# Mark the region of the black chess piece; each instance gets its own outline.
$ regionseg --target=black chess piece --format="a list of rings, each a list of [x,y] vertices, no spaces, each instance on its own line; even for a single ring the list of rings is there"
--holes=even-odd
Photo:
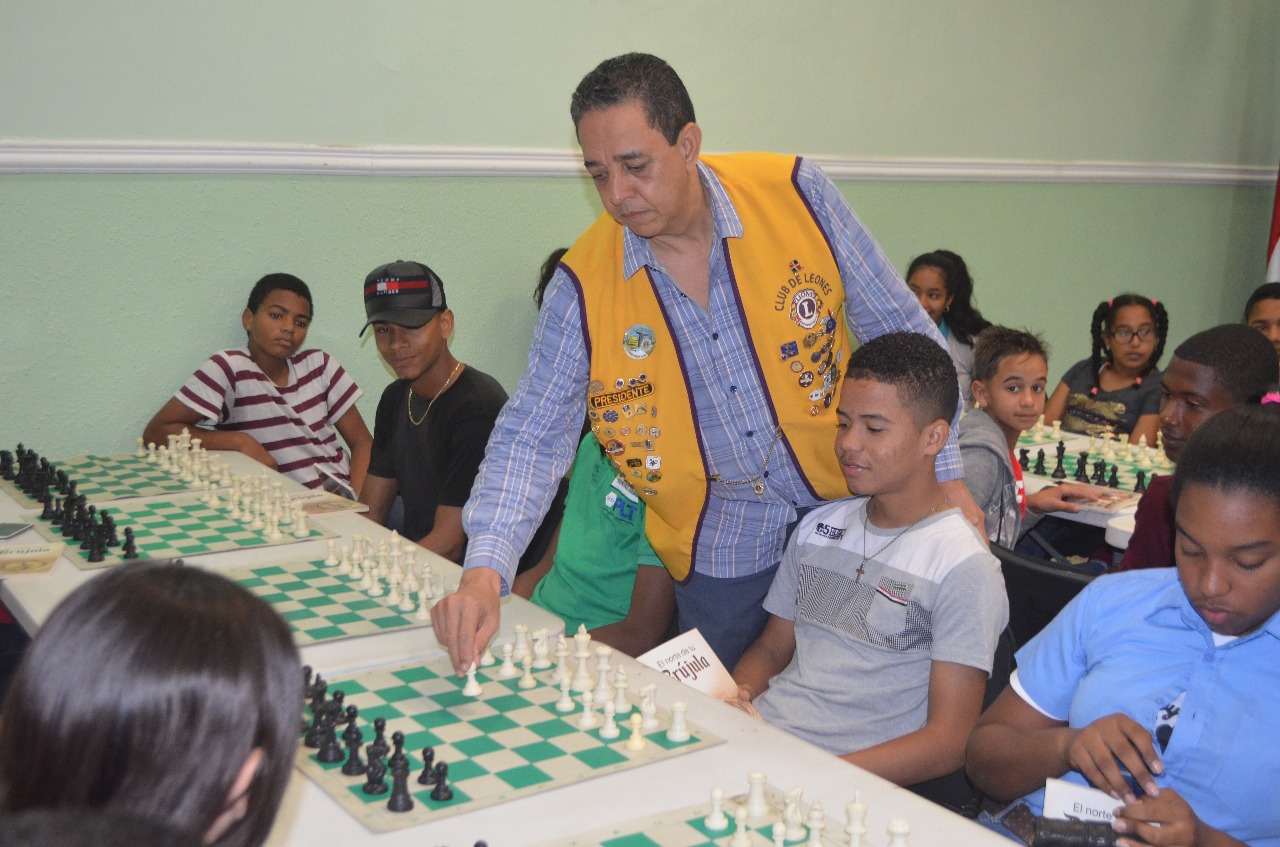
[[[385,758],[390,749],[385,737],[385,730],[386,722],[385,718],[379,717],[373,721],[375,736],[375,740],[367,747],[367,753],[370,759],[376,758],[381,759]]]
[[[324,708],[321,713],[321,740],[319,749],[316,756],[317,761],[327,764],[332,764],[343,761],[346,756],[337,738],[335,723],[335,715],[331,708]]]
[[[407,766],[408,759],[404,752],[405,737],[403,732],[397,731],[392,734],[391,738],[394,749],[388,761],[388,766],[389,770],[393,771],[403,763]]]
[[[1107,463],[1105,459],[1100,459],[1094,465],[1093,474],[1091,478],[1092,483],[1098,485],[1105,485]]]
[[[422,749],[422,758],[424,765],[423,769],[417,780],[420,785],[435,785],[434,762],[434,751],[433,747],[429,746]]]
[[[87,560],[90,563],[100,563],[105,560],[103,539],[95,533],[90,539]]]
[[[1051,478],[1057,480],[1065,479],[1067,475],[1065,470],[1064,461],[1064,451],[1060,449],[1057,454],[1055,467],[1051,474]]]
[[[1045,462],[1045,451],[1042,449],[1038,449],[1033,472],[1038,475],[1043,475],[1046,473]]]
[[[1089,466],[1089,455],[1088,451],[1081,451],[1078,457],[1074,479],[1079,482],[1086,484],[1089,480],[1088,470]]]
[[[351,776],[357,776],[366,773],[367,767],[360,757],[360,749],[364,734],[357,724],[358,707],[352,704],[346,708],[347,720],[347,725],[342,737],[348,748],[348,757],[341,770],[344,775]]]
[[[1114,463],[1111,467],[1107,483],[1108,486],[1112,488],[1118,489],[1120,486],[1118,475],[1118,465]]]
[[[1146,473],[1143,469],[1136,472],[1136,483],[1134,489],[1134,493],[1143,493],[1147,490]]]
[[[431,799],[440,802],[446,802],[453,799],[454,794],[447,780],[448,768],[448,764],[444,762],[438,762],[435,766],[435,775],[436,783],[430,795]]]
[[[312,715],[312,722],[303,739],[304,746],[311,748],[319,748],[322,740],[322,717],[327,711],[327,683],[317,675],[315,683],[312,688],[309,709]],[[126,548],[129,543],[126,539]]]
[[[345,724],[345,707],[344,703],[345,693],[341,690],[335,690],[328,705],[329,710],[333,716],[333,721],[336,726],[340,726]]]
[[[1029,448],[1020,448],[1018,461],[1021,468],[1024,472],[1030,470]]]
[[[138,553],[132,527],[126,527],[124,531],[124,541],[121,554],[123,559],[130,560],[138,558]]]
[[[47,521],[52,519],[54,513],[53,504],[54,496],[46,491],[42,499],[42,503],[43,507],[39,518]]]
[[[363,793],[371,795],[379,795],[387,792],[388,788],[385,783],[386,766],[379,757],[374,757],[371,752],[366,772],[366,782],[362,789]]]
[[[111,547],[118,546],[120,542],[117,532],[117,527],[115,523],[114,517],[108,514],[106,508],[100,512],[105,547]]]
[[[414,802],[408,788],[408,782],[409,770],[407,758],[400,763],[391,767],[392,783],[391,794],[387,803],[387,809],[392,812],[399,813],[408,812],[414,808]]]

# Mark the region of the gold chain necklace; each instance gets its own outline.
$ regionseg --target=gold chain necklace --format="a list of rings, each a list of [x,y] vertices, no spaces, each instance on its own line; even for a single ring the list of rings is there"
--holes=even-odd
[[[865,509],[862,524],[862,561],[856,571],[855,582],[859,582],[865,571],[865,565],[870,558],[877,558],[890,546],[920,522],[937,512],[941,507],[949,502],[948,496],[944,496],[941,501],[928,512],[918,518],[898,533],[873,554],[867,554],[867,531],[869,515],[870,499]]]
[[[765,489],[763,475],[766,471],[774,448],[781,435],[781,426],[774,428],[773,436],[758,473],[750,478],[732,480],[723,478],[718,474],[713,474],[707,477],[708,481],[721,483],[730,486],[750,484],[756,496],[762,496]]]
[[[408,414],[410,422],[416,427],[425,421],[435,402],[446,391],[461,368],[464,364],[459,361],[442,387],[437,393],[429,402],[426,410],[418,420],[414,420],[412,410],[412,406],[414,395],[412,385],[410,385],[408,397]]]

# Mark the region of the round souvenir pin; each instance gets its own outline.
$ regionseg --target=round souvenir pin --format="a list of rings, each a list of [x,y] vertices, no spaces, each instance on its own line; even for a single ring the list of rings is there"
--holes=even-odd
[[[638,324],[628,329],[624,335],[622,343],[623,349],[627,356],[634,359],[643,359],[652,353],[656,343],[656,335],[652,329],[646,325]]]

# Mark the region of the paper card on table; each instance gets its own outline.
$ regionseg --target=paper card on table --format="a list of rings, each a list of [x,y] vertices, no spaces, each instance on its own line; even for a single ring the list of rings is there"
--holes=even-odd
[[[707,695],[721,699],[731,699],[737,696],[738,686],[696,627],[664,643],[637,658],[640,663],[674,678]]]
[[[1096,821],[1112,822],[1114,816],[1114,810],[1125,804],[1102,791],[1075,783],[1050,777],[1046,782],[1043,815],[1047,818],[1063,820]]]
[[[309,515],[319,515],[338,512],[368,512],[368,505],[333,493],[321,490],[309,490],[305,492],[290,495],[290,500],[301,503],[305,512]]]
[[[24,574],[45,572],[51,569],[65,549],[65,542],[12,545],[0,546],[0,577],[12,576]]]

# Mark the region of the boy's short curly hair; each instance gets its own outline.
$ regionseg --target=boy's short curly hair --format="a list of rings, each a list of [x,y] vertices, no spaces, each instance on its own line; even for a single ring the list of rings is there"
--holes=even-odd
[[[950,421],[955,414],[959,397],[958,377],[953,361],[943,348],[927,336],[909,332],[896,332],[881,336],[862,346],[850,356],[846,379],[864,379],[895,386],[903,403],[911,412],[915,421],[921,428],[936,420]]]

